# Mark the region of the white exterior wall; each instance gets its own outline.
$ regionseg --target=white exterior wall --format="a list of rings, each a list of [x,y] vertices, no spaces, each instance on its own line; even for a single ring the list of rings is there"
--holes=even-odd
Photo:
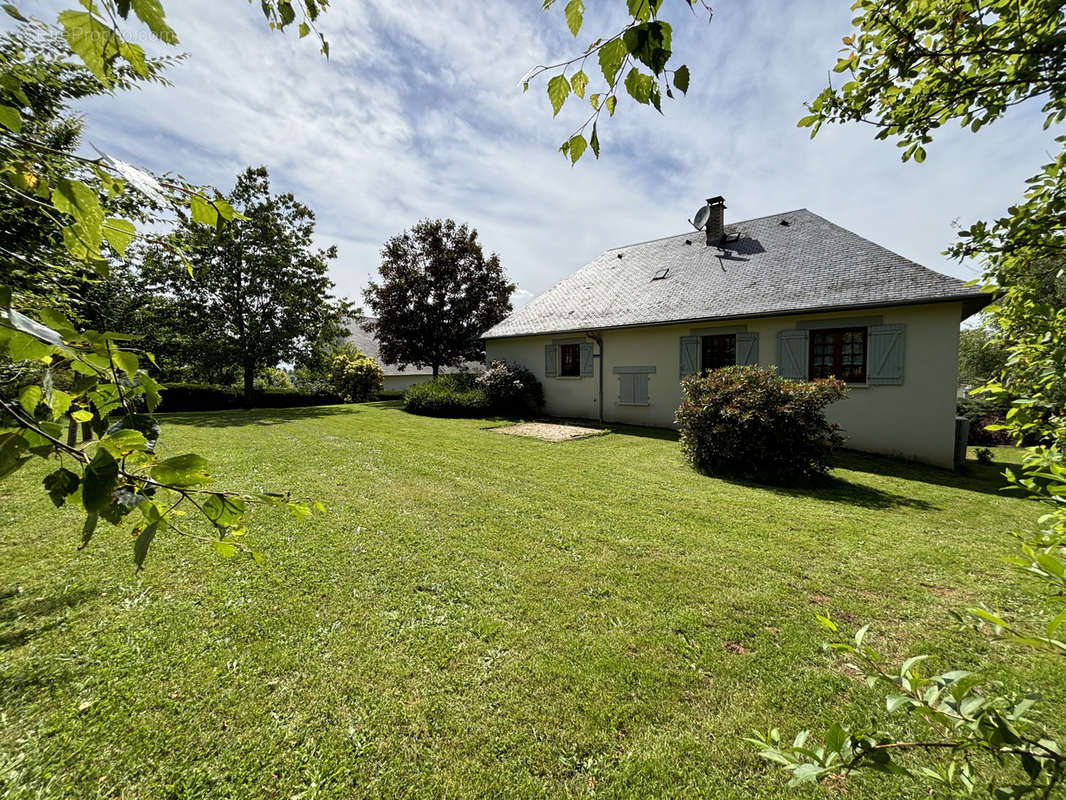
[[[830,408],[826,416],[845,430],[846,446],[860,450],[903,457],[949,468],[953,467],[957,377],[957,357],[961,302],[729,321],[629,328],[599,332],[604,341],[604,420],[657,427],[674,427],[674,413],[680,402],[680,338],[695,331],[745,326],[747,331],[759,333],[759,363],[764,366],[777,364],[778,331],[796,328],[798,323],[839,319],[880,317],[883,324],[906,324],[903,385],[850,385],[849,396]],[[548,415],[596,419],[599,413],[598,384],[600,359],[596,357],[593,377],[545,378],[544,345],[573,338],[574,333],[486,340],[487,360],[515,361],[531,369],[544,386]],[[649,376],[649,404],[637,406],[619,404],[619,379],[612,369],[620,367],[655,366],[656,372]]]

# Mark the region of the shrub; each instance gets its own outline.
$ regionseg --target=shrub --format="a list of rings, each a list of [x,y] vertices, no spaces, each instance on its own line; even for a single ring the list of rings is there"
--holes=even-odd
[[[167,385],[161,395],[160,412],[186,412],[240,409],[244,407],[243,393],[234,387],[200,384],[175,383]],[[252,406],[258,408],[282,408],[337,404],[343,402],[342,398],[330,392],[305,392],[289,389],[267,389],[254,392]]]
[[[1006,431],[986,429],[990,425],[1002,425],[1006,419],[1006,412],[1010,406],[1001,399],[994,399],[984,396],[961,398],[957,403],[957,413],[969,420],[968,444],[976,446],[992,446],[1013,444],[1013,440]]]
[[[331,364],[330,383],[334,391],[348,402],[365,402],[375,399],[382,388],[384,377],[383,370],[376,360],[357,350],[341,350],[334,356]]]
[[[544,404],[544,393],[543,388],[532,372],[521,365],[508,363],[501,361],[493,361],[489,368],[477,377],[476,383],[485,393],[489,405],[492,411],[499,414],[520,416],[538,411]]]
[[[976,451],[976,460],[981,464],[992,464],[994,461],[994,454],[992,450],[986,447],[980,448]]]
[[[477,384],[475,375],[468,373],[458,373],[439,376],[436,380],[410,386],[404,394],[404,409],[413,413],[434,416],[478,416],[489,411],[489,403],[485,391]]]
[[[258,390],[277,389],[294,389],[292,381],[287,373],[282,369],[275,367],[269,367],[262,370],[254,379],[254,389]]]
[[[685,378],[682,383],[682,402],[676,414],[684,457],[699,471],[710,475],[756,479],[767,482],[791,482],[816,477],[829,469],[832,450],[843,442],[835,426],[825,421],[824,408],[847,395],[844,383],[836,379],[794,383],[758,366],[734,366],[712,371],[704,375]]]

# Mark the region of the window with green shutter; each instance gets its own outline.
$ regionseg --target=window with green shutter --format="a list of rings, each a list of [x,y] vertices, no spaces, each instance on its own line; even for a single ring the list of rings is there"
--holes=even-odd
[[[650,375],[656,373],[656,368],[652,366],[631,366],[627,367],[614,367],[613,371],[619,379],[619,386],[618,405],[648,405],[650,401],[649,388],[649,381]]]

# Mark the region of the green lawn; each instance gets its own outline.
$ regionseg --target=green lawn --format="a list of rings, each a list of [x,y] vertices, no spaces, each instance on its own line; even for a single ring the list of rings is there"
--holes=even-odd
[[[999,466],[977,467],[965,475],[845,453],[830,485],[811,490],[781,490],[700,477],[685,466],[671,434],[624,428],[597,438],[555,444],[490,433],[491,421],[419,419],[383,402],[359,406],[168,416],[163,427],[169,454],[218,446],[218,485],[290,489],[323,500],[331,513],[297,521],[274,508],[255,512],[250,535],[267,563],[222,558],[188,540],[157,538],[144,573],[134,574],[128,531],[102,530],[85,551],[78,551],[80,521],[73,512],[55,510],[39,487],[43,464],[0,484],[0,797],[560,797],[784,797],[796,794],[739,739],[771,722],[785,730],[867,718],[875,697],[823,652],[814,614],[827,611],[847,628],[873,621],[876,641],[891,653],[942,652],[949,641],[975,655],[967,664],[934,659],[934,667],[984,667],[1010,682],[1041,684],[1066,697],[1063,665],[992,645],[953,623],[946,611],[983,598],[1021,615],[1039,607],[1030,587],[995,560],[1012,547],[1008,529],[1033,523],[1035,508],[997,492]],[[858,781],[847,789],[855,797],[925,797],[916,785]]]

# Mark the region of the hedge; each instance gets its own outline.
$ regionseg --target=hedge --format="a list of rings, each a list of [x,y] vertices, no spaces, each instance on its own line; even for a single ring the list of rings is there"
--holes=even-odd
[[[408,388],[404,395],[403,408],[409,412],[423,415],[449,417],[478,416],[489,412],[489,401],[485,391],[476,383],[476,376],[470,373],[455,373],[440,376],[434,380],[414,385]]]
[[[175,383],[165,386],[158,411],[167,412],[211,411],[241,409],[245,407],[243,393],[236,388],[206,384]],[[304,392],[293,389],[267,389],[254,391],[252,405],[256,408],[286,408],[337,404],[345,402],[341,397],[331,392]]]

